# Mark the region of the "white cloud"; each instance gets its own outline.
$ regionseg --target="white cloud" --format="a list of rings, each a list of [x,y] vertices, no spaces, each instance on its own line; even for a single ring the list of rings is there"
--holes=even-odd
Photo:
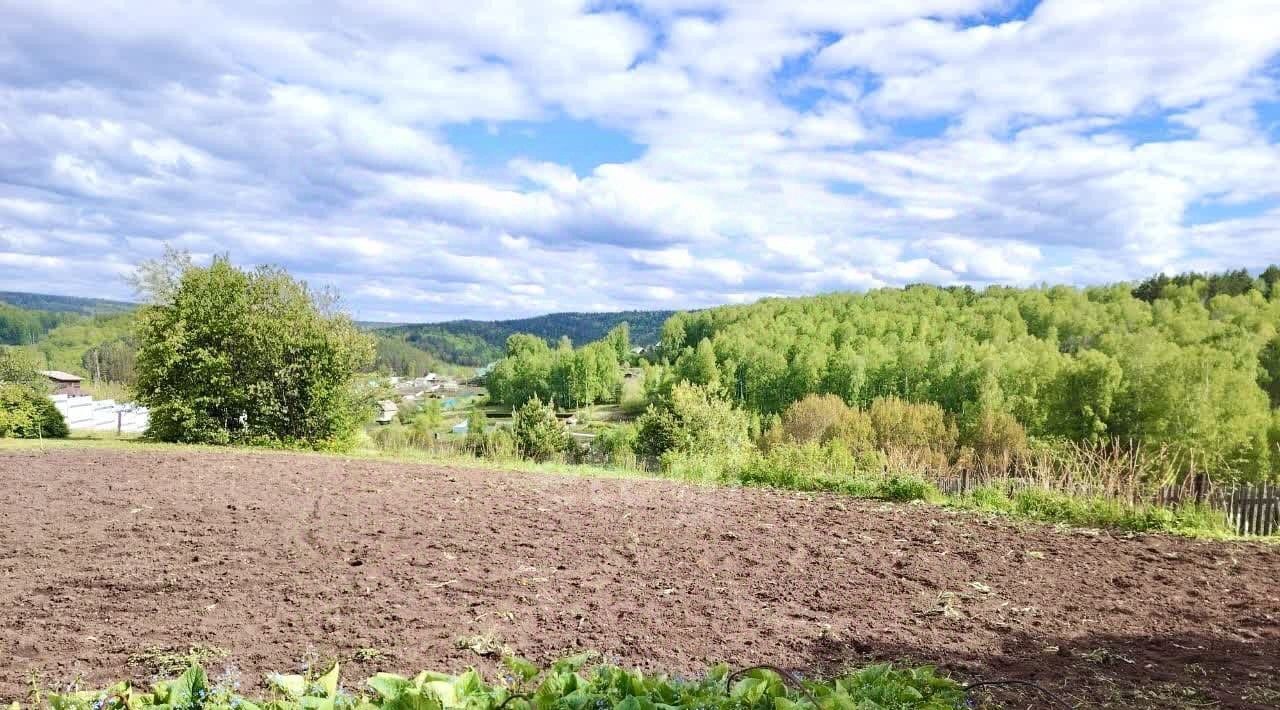
[[[205,255],[229,251],[241,262],[278,261],[313,282],[337,284],[360,312],[412,317],[507,317],[558,309],[695,306],[774,295],[930,281],[980,284],[1137,277],[1158,268],[1257,266],[1280,255],[1268,252],[1280,202],[1276,59],[1280,43],[1274,0],[1182,1],[1045,0],[1026,17],[1011,17],[1006,0],[917,0],[899,3],[650,1],[634,12],[564,0],[487,3],[331,2],[321,9],[234,2],[147,6],[50,0],[9,3],[0,54],[0,279],[5,287],[111,296],[128,295],[118,275],[168,241]],[[566,117],[638,143],[640,156],[616,157],[606,138],[538,130],[535,149],[511,143],[510,131],[459,139],[450,126],[524,121],[552,129]]]

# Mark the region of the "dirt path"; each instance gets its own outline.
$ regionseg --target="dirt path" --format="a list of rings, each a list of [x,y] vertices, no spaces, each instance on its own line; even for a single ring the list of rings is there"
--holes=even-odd
[[[1089,707],[1180,707],[1216,700],[1218,707],[1280,707],[1280,548],[1206,543],[1161,537],[1121,538],[994,521],[926,506],[893,506],[824,496],[692,487],[672,483],[488,472],[310,456],[67,449],[0,452],[0,700],[24,695],[31,672],[61,684],[79,675],[91,683],[125,676],[146,681],[149,672],[129,656],[148,647],[220,647],[231,654],[210,667],[235,666],[250,683],[267,671],[296,669],[304,658],[349,658],[360,649],[377,649],[380,659],[349,663],[345,676],[356,680],[376,670],[460,669],[489,662],[454,645],[461,635],[489,634],[530,658],[545,660],[582,647],[639,667],[691,673],[721,659],[736,665],[769,662],[814,673],[877,658],[933,662],[964,678],[999,675],[1041,680]]]

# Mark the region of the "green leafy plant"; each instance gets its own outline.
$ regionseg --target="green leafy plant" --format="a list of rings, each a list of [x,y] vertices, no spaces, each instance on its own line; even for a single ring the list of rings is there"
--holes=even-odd
[[[488,684],[475,669],[456,676],[426,671],[410,677],[380,672],[353,689],[343,688],[337,663],[323,674],[271,675],[266,680],[272,697],[253,701],[238,694],[230,684],[212,683],[200,665],[189,666],[177,679],[159,682],[149,691],[138,691],[126,682],[101,690],[49,694],[46,705],[54,710],[493,710],[578,710],[615,708],[622,710],[955,710],[964,699],[962,686],[928,667],[902,668],[887,664],[874,665],[828,680],[806,680],[794,686],[773,670],[755,669],[731,676],[728,666],[718,665],[699,678],[675,678],[607,665],[584,671],[592,656],[585,653],[560,660],[544,670],[520,658],[508,657],[503,662],[510,674],[506,684]]]

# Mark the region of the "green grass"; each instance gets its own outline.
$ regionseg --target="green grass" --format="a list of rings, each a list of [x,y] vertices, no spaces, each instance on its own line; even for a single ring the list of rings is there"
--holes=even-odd
[[[1011,494],[997,484],[976,488],[966,495],[946,497],[946,504],[958,508],[975,510],[1044,522],[1084,527],[1113,529],[1134,532],[1166,532],[1196,537],[1217,538],[1231,538],[1233,534],[1224,516],[1210,508],[1191,505],[1170,508],[1152,505],[1129,505],[1116,500],[1097,497],[1078,497],[1043,489],[1029,489],[1016,491]]]
[[[200,665],[191,665],[175,679],[158,682],[149,690],[134,689],[129,683],[120,683],[105,689],[51,693],[36,699],[34,704],[60,710],[260,710],[440,710],[456,708],[470,710],[560,710],[564,708],[635,710],[809,710],[820,708],[876,708],[884,710],[955,710],[965,700],[963,686],[928,667],[907,668],[885,664],[868,666],[828,680],[793,680],[767,669],[750,669],[734,674],[726,665],[715,666],[697,678],[675,678],[607,665],[583,670],[594,654],[580,654],[541,669],[524,660],[509,656],[503,660],[506,670],[503,682],[490,684],[475,669],[457,676],[426,671],[412,678],[382,672],[358,684],[344,685],[337,663],[325,672],[266,676],[266,697],[248,698],[240,695],[235,680],[212,681]]]

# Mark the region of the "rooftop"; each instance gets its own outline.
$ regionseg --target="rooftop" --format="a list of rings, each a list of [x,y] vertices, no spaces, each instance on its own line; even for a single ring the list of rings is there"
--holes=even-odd
[[[40,373],[49,379],[59,382],[79,382],[83,379],[79,376],[61,371],[51,370],[40,371]]]

